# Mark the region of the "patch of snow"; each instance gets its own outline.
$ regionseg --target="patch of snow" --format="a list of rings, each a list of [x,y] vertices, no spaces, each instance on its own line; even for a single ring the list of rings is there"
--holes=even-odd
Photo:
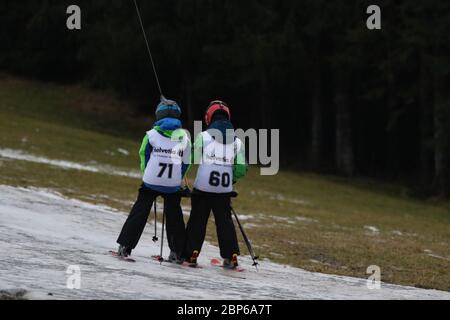
[[[271,216],[272,219],[276,221],[283,222],[285,222],[289,224],[295,224],[296,222],[296,221],[289,217],[277,216]]]
[[[380,233],[379,229],[373,226],[365,226],[363,227],[371,233],[371,234],[376,235]]]
[[[125,149],[121,148],[118,148],[117,151],[118,152],[123,155],[127,156],[129,155],[129,151]]]
[[[434,251],[427,249],[426,249],[424,251],[428,256],[439,259],[450,261],[450,257],[445,257],[438,255],[432,252]]]
[[[440,259],[448,261],[450,261],[450,257],[445,257],[435,254],[429,254],[429,256]]]
[[[283,255],[278,253],[272,252],[268,253],[272,256],[281,257],[283,257]]]
[[[418,237],[418,234],[416,233],[406,233],[407,236],[414,237]]]
[[[310,202],[302,199],[294,198],[289,198],[282,194],[269,192],[267,191],[251,191],[251,195],[260,195],[267,196],[272,200],[283,202],[288,202],[294,204],[306,206],[310,206],[311,204]]]
[[[70,170],[76,170],[107,174],[111,175],[122,176],[133,178],[141,178],[141,173],[137,171],[124,171],[110,166],[102,165],[92,165],[82,164],[74,162],[63,160],[48,159],[48,158],[27,153],[20,150],[6,149],[0,149],[0,158],[13,159],[43,164]]]
[[[250,214],[238,214],[238,218],[243,221],[250,220],[256,221],[261,220],[263,220],[266,225],[266,221],[272,221],[283,222],[289,224],[295,224],[298,222],[311,223],[315,222],[313,223],[319,222],[318,220],[306,217],[300,216],[289,217],[283,216],[272,215],[261,213],[256,213]]]
[[[239,220],[244,221],[252,219],[255,219],[255,216],[250,214],[246,215],[242,214],[238,214],[238,216]]]
[[[182,211],[183,215],[188,216],[190,216],[191,208],[192,207],[184,206],[180,206],[182,207]],[[159,209],[158,209],[158,205],[157,207],[157,211],[158,210],[161,210],[162,213],[163,207],[163,203],[161,203]]]
[[[382,283],[380,290],[369,290],[364,279],[315,273],[292,267],[273,263],[266,259],[261,260],[259,272],[255,271],[249,256],[240,256],[240,264],[248,270],[237,277],[234,273],[209,266],[209,259],[219,256],[219,249],[205,242],[199,262],[204,268],[194,269],[168,264],[159,264],[148,257],[159,253],[160,243],[152,243],[153,224],[148,224],[139,244],[133,253],[136,263],[121,262],[106,252],[117,247],[115,242],[127,215],[104,206],[99,206],[65,198],[46,189],[26,189],[0,185],[0,252],[8,252],[8,259],[0,259],[0,289],[10,293],[22,291],[26,298],[39,299],[219,299],[227,300],[246,299],[450,299],[450,293]],[[81,289],[68,289],[66,284],[70,275],[66,272],[69,265],[78,265],[81,270]],[[170,252],[165,245],[164,250],[166,256]]]
[[[319,221],[315,219],[314,219],[301,216],[296,216],[295,219],[302,222],[306,222],[308,223],[313,222],[315,223]]]
[[[397,230],[393,230],[391,233],[395,235],[402,236],[403,234],[401,231]]]

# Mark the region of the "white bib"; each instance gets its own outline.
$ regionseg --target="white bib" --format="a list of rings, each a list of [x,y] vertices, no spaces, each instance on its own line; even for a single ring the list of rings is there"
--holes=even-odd
[[[239,148],[240,140],[236,139],[232,144],[222,144],[217,142],[207,131],[201,133],[203,141],[203,151],[201,164],[199,166],[194,186],[197,189],[201,191],[213,193],[228,193],[233,191],[233,166],[236,152]]]
[[[149,161],[144,172],[143,178],[143,182],[150,185],[169,187],[175,187],[180,186],[182,178],[182,164],[183,156],[188,144],[187,137],[185,134],[181,141],[174,141],[169,138],[162,135],[153,129],[147,132],[149,138],[149,142],[152,148]]]

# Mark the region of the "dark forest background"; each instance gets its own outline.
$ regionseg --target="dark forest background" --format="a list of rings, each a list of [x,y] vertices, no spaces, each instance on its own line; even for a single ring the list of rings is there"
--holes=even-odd
[[[234,124],[243,128],[279,128],[281,133],[281,159],[285,167],[352,176],[366,176],[409,183],[419,195],[450,196],[450,4],[449,0],[411,1],[248,0],[244,1],[182,0],[147,1],[138,1],[165,95],[180,102],[184,112],[183,117],[187,126],[200,119],[209,101],[218,98],[230,103]],[[113,90],[120,98],[132,103],[136,113],[153,111],[159,97],[132,0],[60,1],[0,0],[0,71],[52,82],[85,83],[94,88]],[[80,5],[82,12],[82,31],[69,31],[66,27],[66,7],[71,4]],[[366,8],[372,4],[380,5],[382,12],[382,30],[371,31],[366,28]]]

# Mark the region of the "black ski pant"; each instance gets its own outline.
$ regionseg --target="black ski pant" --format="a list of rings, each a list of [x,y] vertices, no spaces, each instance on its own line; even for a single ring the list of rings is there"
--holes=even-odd
[[[231,203],[229,195],[213,195],[195,190],[191,196],[191,212],[186,231],[186,245],[185,256],[190,257],[195,250],[200,252],[205,238],[208,219],[212,209],[214,215],[218,240],[220,249],[220,254],[222,258],[231,258],[234,253],[240,255],[235,227],[232,219],[231,210]]]
[[[143,185],[139,189],[138,197],[125,223],[117,240],[118,243],[131,249],[136,247],[143,232],[153,204],[157,196],[161,196],[164,200],[164,213],[166,217],[166,223],[167,239],[170,250],[175,252],[180,256],[184,248],[186,239],[185,226],[181,206],[181,195],[178,193],[160,193],[150,189]]]

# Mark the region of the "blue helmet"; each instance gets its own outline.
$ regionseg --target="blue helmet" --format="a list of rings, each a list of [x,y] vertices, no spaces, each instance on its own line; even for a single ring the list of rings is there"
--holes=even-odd
[[[169,117],[179,119],[181,115],[181,110],[177,103],[174,101],[163,98],[159,104],[155,112],[156,117],[156,121],[158,121],[164,118]]]

